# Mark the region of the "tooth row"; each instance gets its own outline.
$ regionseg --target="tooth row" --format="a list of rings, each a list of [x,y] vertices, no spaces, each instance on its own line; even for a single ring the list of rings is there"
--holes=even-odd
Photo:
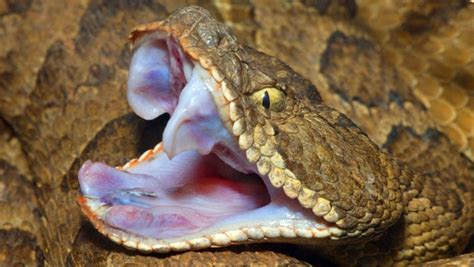
[[[225,246],[236,243],[241,243],[249,240],[252,241],[267,239],[278,238],[335,238],[341,234],[341,230],[334,228],[325,228],[321,229],[313,228],[307,228],[273,227],[262,226],[260,227],[246,227],[239,230],[235,230],[214,234],[207,237],[202,237],[193,239],[186,241],[180,241],[168,243],[162,243],[152,239],[144,239],[131,235],[124,237],[119,234],[102,231],[102,233],[109,237],[112,241],[125,246],[130,249],[145,252],[167,253],[171,251],[184,251],[200,249],[204,249],[213,246]]]
[[[138,158],[138,162],[141,162],[147,160],[154,155],[153,149],[152,151],[151,149],[146,151]]]
[[[239,243],[244,242],[250,239],[252,241],[282,237],[285,238],[326,238],[337,239],[345,233],[338,228],[333,227],[329,228],[299,228],[282,226],[272,227],[260,226],[262,227],[247,227],[240,230],[235,230],[214,234],[208,237],[203,237],[192,239],[188,241],[184,241],[172,242],[168,244],[159,242],[152,239],[142,239],[136,236],[130,235],[122,236],[115,233],[109,233],[102,227],[97,227],[101,233],[107,236],[113,241],[134,250],[139,250],[145,252],[151,252],[166,253],[172,251],[181,251],[201,249],[207,248],[213,246],[225,246],[234,243]]]
[[[135,158],[131,160],[121,167],[121,169],[125,169],[135,166],[138,162],[138,160],[139,159]]]
[[[224,246],[236,243],[240,243],[248,241],[255,241],[276,238],[326,238],[337,239],[345,233],[337,227],[309,227],[291,223],[283,223],[278,226],[265,226],[245,227],[241,229],[227,231],[210,235],[205,237],[201,237],[188,240],[166,243],[149,238],[141,238],[135,235],[126,233],[115,229],[111,230],[107,228],[102,220],[96,217],[94,218],[90,217],[91,221],[98,231],[110,238],[112,241],[125,246],[133,250],[139,250],[145,252],[151,252],[166,253],[172,251],[183,251],[201,249],[207,248],[213,246]],[[91,209],[91,206],[98,206],[88,200],[82,208],[85,209]],[[92,214],[89,211],[84,214]]]
[[[117,166],[114,168],[121,170],[126,169],[132,167],[141,162],[146,161],[153,157],[153,155],[154,155],[162,151],[163,150],[163,146],[161,142],[160,143],[156,145],[153,149],[150,149],[146,151],[138,158],[131,159],[130,161],[125,164],[121,166]]]

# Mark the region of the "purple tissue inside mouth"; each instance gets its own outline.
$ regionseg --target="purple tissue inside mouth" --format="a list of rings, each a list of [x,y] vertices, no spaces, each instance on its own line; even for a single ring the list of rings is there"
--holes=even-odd
[[[177,237],[193,233],[210,226],[216,222],[237,213],[249,211],[261,207],[269,202],[269,196],[261,193],[266,191],[265,186],[259,178],[254,175],[246,175],[229,168],[213,154],[202,156],[194,151],[188,151],[179,154],[170,161],[164,153],[160,154],[153,160],[131,169],[127,172],[115,169],[104,164],[87,162],[80,170],[79,177],[82,194],[89,198],[99,199],[103,206],[108,208],[102,219],[110,226],[140,235],[160,239]]]
[[[174,40],[167,40],[150,40],[144,43],[135,51],[131,63],[128,86],[128,99],[133,110],[140,116],[146,119],[152,119],[164,113],[170,113],[170,118],[163,134],[163,143],[164,153],[158,153],[148,160],[126,170],[119,170],[100,163],[86,162],[79,172],[79,179],[83,195],[90,199],[97,199],[106,210],[101,217],[108,226],[143,236],[161,239],[180,237],[211,227],[215,223],[231,216],[259,208],[269,203],[270,198],[262,179],[249,171],[253,169],[244,159],[233,138],[222,122],[212,93],[217,84],[198,63],[191,62]],[[228,165],[229,160],[247,173],[242,173]]]

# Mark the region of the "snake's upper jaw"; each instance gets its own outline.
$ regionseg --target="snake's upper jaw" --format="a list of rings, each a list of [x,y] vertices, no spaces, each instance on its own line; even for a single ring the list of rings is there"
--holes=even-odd
[[[169,38],[163,39],[159,38],[143,42],[135,51],[130,64],[128,86],[128,100],[131,107],[135,113],[145,119],[153,119],[164,113],[172,113],[176,106],[180,91],[186,82],[190,79],[193,65],[184,55],[182,51],[174,41]]]
[[[194,150],[205,156],[213,151],[223,160],[234,168],[246,173],[252,172],[254,168],[250,168],[241,154],[239,149],[221,117],[228,116],[223,108],[219,108],[216,106],[224,106],[224,99],[217,90],[218,86],[216,82],[200,64],[187,58],[177,43],[171,38],[164,39],[152,39],[144,42],[136,49],[131,62],[128,86],[128,96],[129,102],[135,112],[144,119],[152,119],[166,112],[172,115],[163,133],[163,149],[170,159],[183,151]]]

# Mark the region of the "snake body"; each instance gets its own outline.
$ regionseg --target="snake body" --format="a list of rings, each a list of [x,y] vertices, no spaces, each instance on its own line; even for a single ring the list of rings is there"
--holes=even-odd
[[[337,257],[342,262],[357,256],[361,262],[371,262],[377,254],[381,262],[423,261],[460,253],[472,230],[472,162],[457,154],[456,150],[442,134],[430,128],[429,115],[407,85],[397,79],[396,70],[385,64],[380,51],[369,36],[337,20],[326,20],[318,15],[316,10],[305,10],[304,5],[263,7],[254,5],[256,17],[261,18],[262,31],[257,31],[255,41],[259,49],[279,57],[315,83],[325,103],[347,114],[377,144],[392,156],[380,151],[376,145],[344,116],[321,103],[312,112],[319,114],[305,123],[299,122],[280,126],[283,130],[300,129],[295,133],[282,134],[278,143],[289,142],[287,149],[281,149],[296,177],[307,177],[301,181],[301,188],[319,193],[312,204],[316,205],[319,197],[331,202],[331,218],[350,233],[345,240],[356,240],[355,244],[337,245]],[[35,194],[38,198],[41,212],[33,220],[45,231],[35,242],[24,232],[38,230],[37,226],[13,226],[18,230],[11,234],[43,249],[34,260],[41,262],[45,259],[52,265],[61,265],[66,262],[80,264],[92,257],[99,263],[108,261],[152,263],[161,260],[137,255],[129,257],[119,248],[108,244],[106,248],[97,244],[103,242],[87,224],[80,224],[81,217],[78,211],[74,211],[77,185],[74,179],[80,164],[87,158],[108,159],[112,162],[121,162],[136,155],[136,148],[145,146],[134,136],[151,126],[137,120],[131,115],[124,115],[127,110],[120,93],[113,94],[105,89],[119,86],[125,78],[126,63],[122,62],[125,49],[115,31],[96,30],[97,25],[116,25],[124,13],[110,14],[105,10],[128,8],[127,23],[136,24],[135,18],[163,12],[159,7],[111,6],[104,4],[93,4],[84,14],[79,32],[72,43],[56,42],[50,46],[33,91],[14,99],[19,103],[7,112],[2,110],[8,123],[18,135],[36,178]],[[293,142],[290,135],[300,135],[300,139],[323,144],[321,165],[326,161],[328,147],[345,147],[348,158],[358,159],[380,175],[382,184],[395,177],[398,182],[387,191],[375,191],[375,203],[385,202],[379,210],[375,207],[373,212],[381,218],[374,230],[366,235],[373,242],[357,242],[358,238],[372,227],[361,227],[357,219],[364,216],[363,197],[352,206],[346,202],[354,191],[354,185],[339,177],[335,182],[339,186],[319,189],[318,180],[309,174],[315,163],[314,153]],[[191,252],[166,258],[167,262],[212,260],[218,262],[231,258],[243,262],[289,263],[297,261],[285,255],[283,247],[271,246],[252,253],[250,249],[236,255],[238,249],[213,252]],[[263,73],[281,79],[273,70],[280,68],[292,76],[287,81],[294,81],[303,88],[316,89],[281,63],[249,50],[247,60],[260,67]],[[322,28],[302,30],[298,34],[299,44],[309,50],[292,49],[292,36],[275,38],[277,31],[292,24],[303,23],[303,16]],[[361,64],[359,75],[337,76],[351,62],[347,57],[355,55]],[[294,12],[301,15],[301,20],[274,20],[282,23],[264,23],[267,11],[275,17]],[[330,173],[346,173],[346,165],[338,162],[326,171]],[[71,130],[70,125],[80,125],[90,127],[84,132]],[[322,134],[313,136],[305,130],[312,125]],[[106,56],[97,64],[97,44]],[[378,86],[382,89],[373,95],[364,86]],[[318,47],[310,36],[329,41]],[[329,9],[336,16],[346,16],[345,10]],[[363,72],[363,66],[382,71],[376,74]],[[349,137],[358,140],[347,149],[344,144]],[[104,18],[93,16],[94,12],[104,12]],[[18,91],[11,90],[4,95],[16,95]],[[22,157],[12,152],[8,159]],[[11,142],[8,148],[16,150],[17,145]],[[310,102],[319,102],[318,97],[313,95]],[[58,114],[63,114],[77,120],[68,120]],[[353,78],[351,83],[344,82],[348,76]],[[121,147],[120,153],[109,153]],[[266,248],[273,248],[275,252],[266,252]],[[28,250],[27,244],[17,245]],[[314,60],[301,54],[315,56]],[[369,155],[359,151],[373,151]],[[14,101],[7,97],[1,101]],[[344,161],[342,156],[334,162]],[[28,171],[21,171],[24,175],[29,176]],[[335,177],[327,174],[328,180]],[[113,40],[105,44],[104,39]]]

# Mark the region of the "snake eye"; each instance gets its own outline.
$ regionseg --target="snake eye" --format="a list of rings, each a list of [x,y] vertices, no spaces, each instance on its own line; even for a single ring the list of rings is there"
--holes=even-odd
[[[252,100],[256,103],[261,105],[266,109],[270,109],[270,110],[275,112],[279,112],[283,110],[285,106],[285,100],[286,96],[284,92],[278,89],[273,87],[268,87],[270,88],[265,88],[255,92],[251,95]]]

